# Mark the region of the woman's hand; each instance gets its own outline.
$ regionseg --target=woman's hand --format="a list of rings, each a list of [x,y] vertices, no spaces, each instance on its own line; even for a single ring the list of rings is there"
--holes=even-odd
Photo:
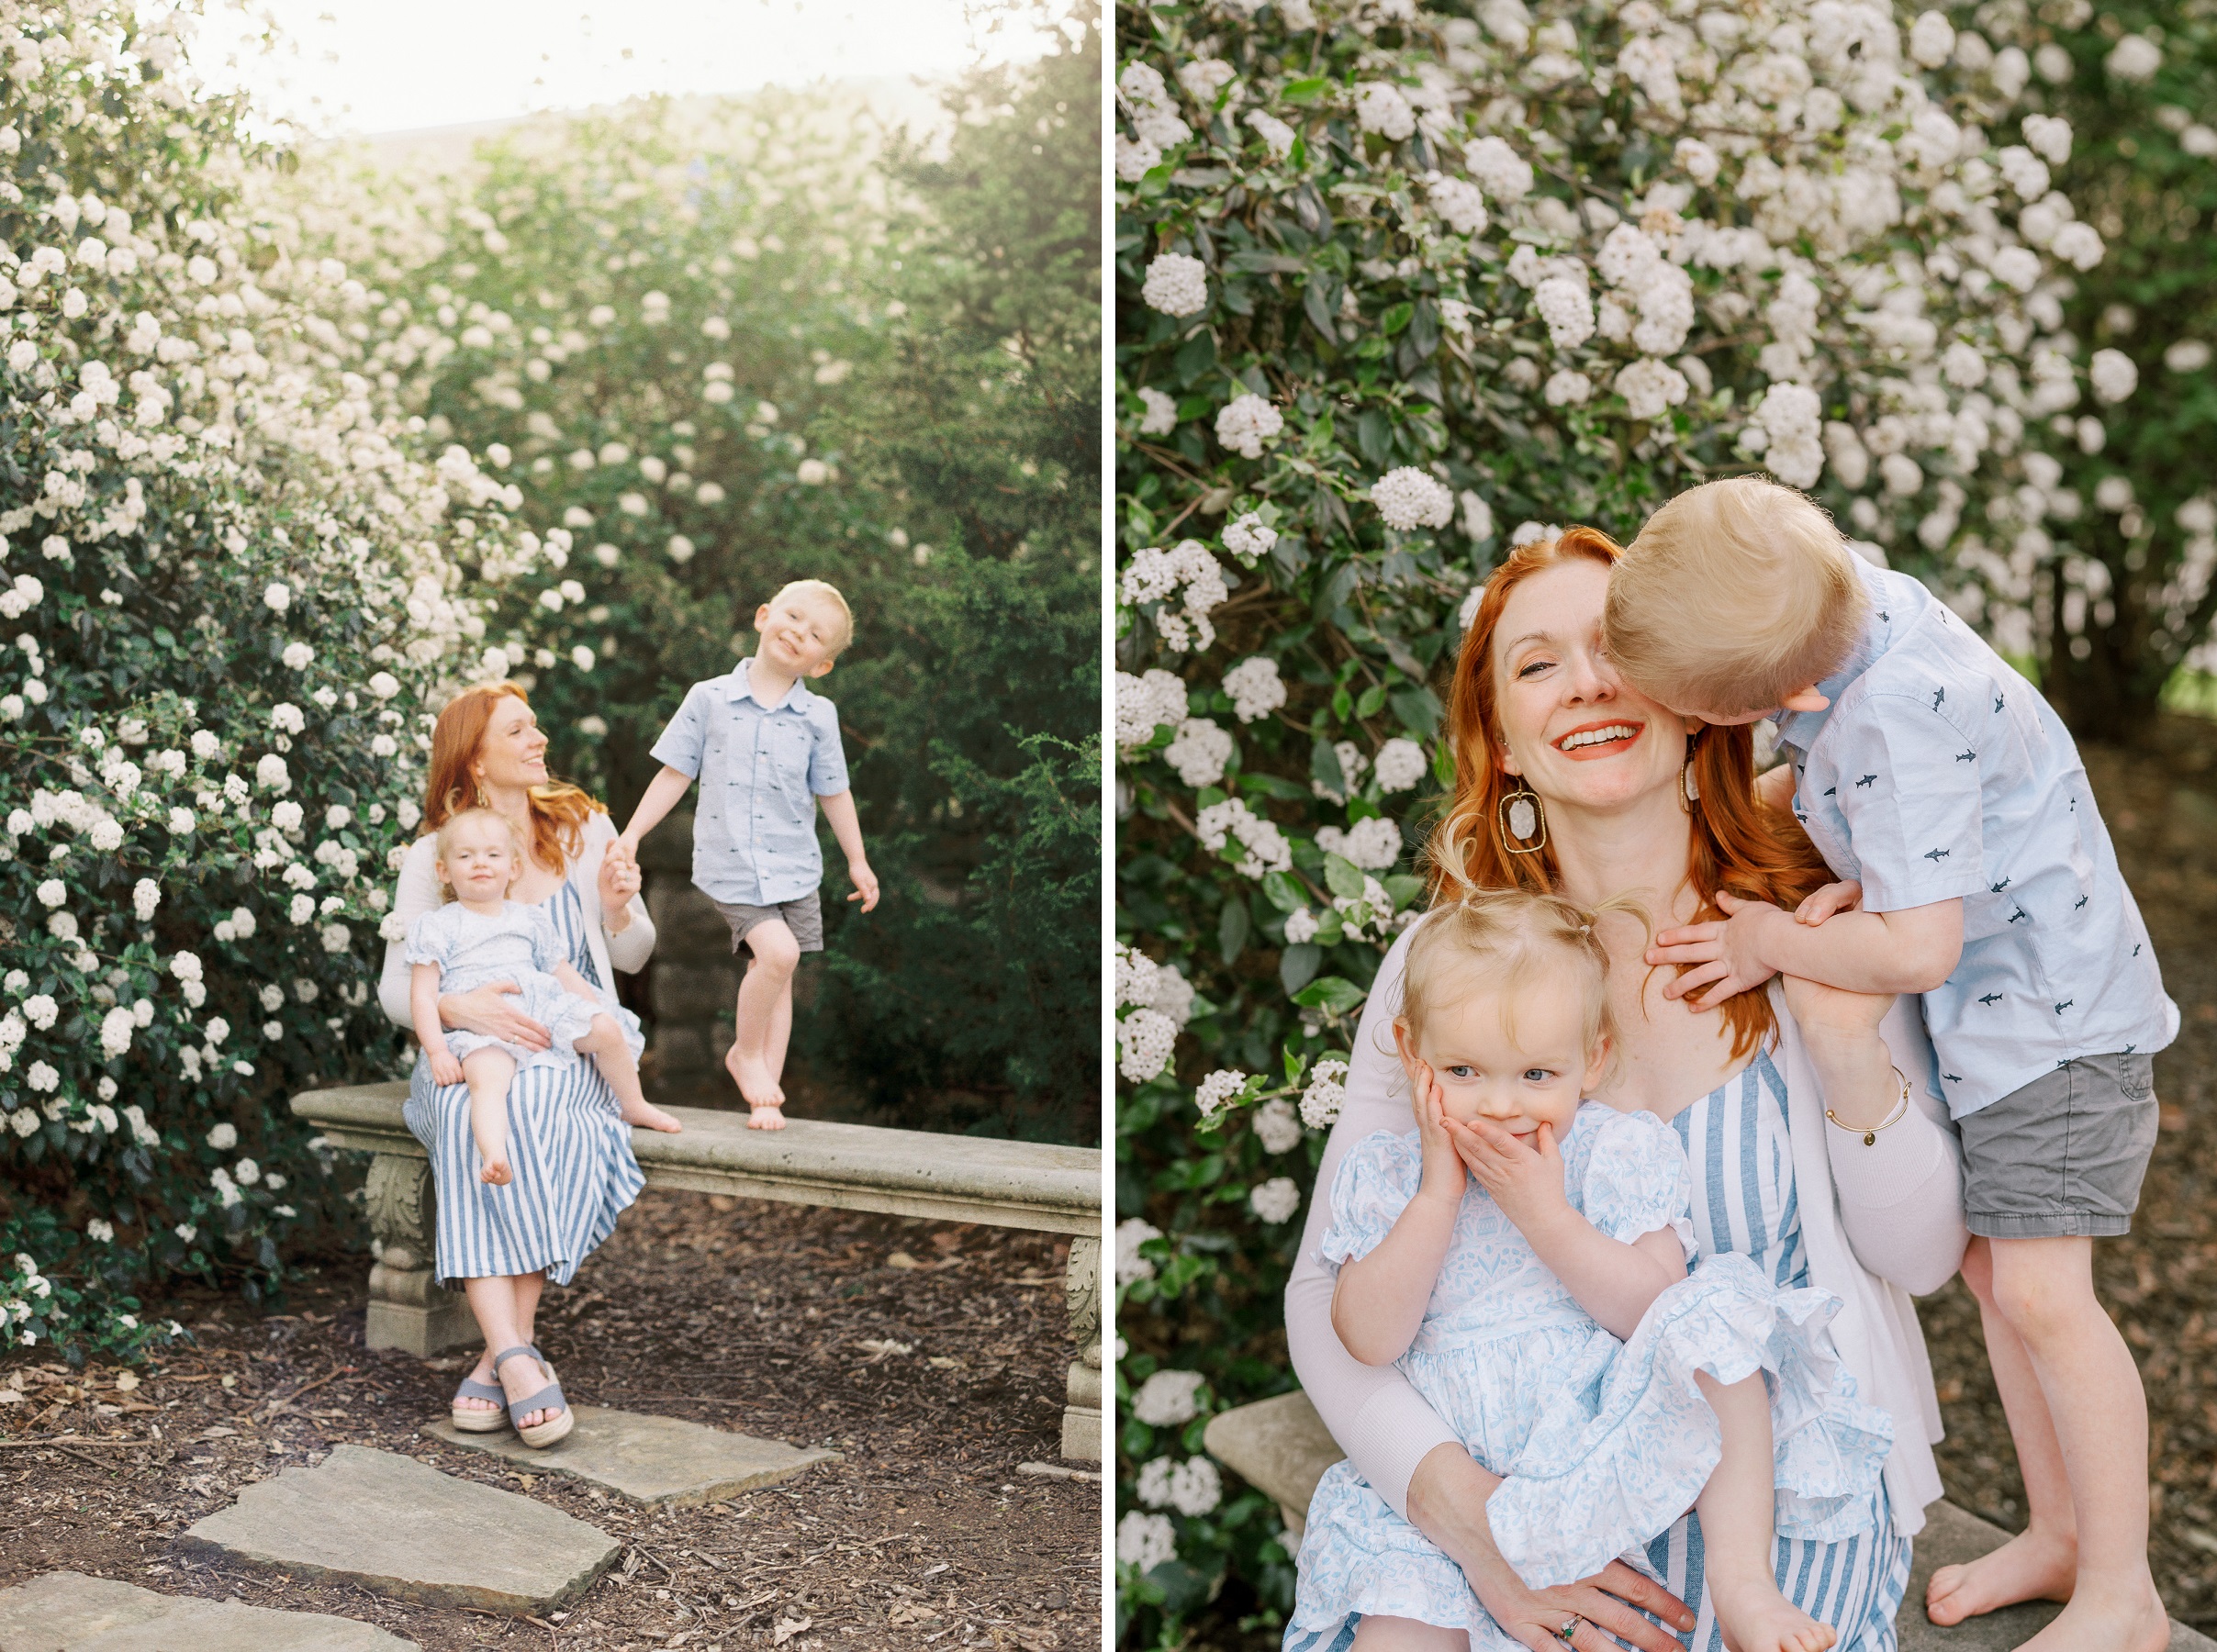
[[[604,929],[611,935],[622,933],[633,921],[628,904],[641,887],[642,876],[637,864],[621,838],[610,843],[602,856],[598,881]]]
[[[1502,1628],[1533,1652],[1558,1652],[1566,1644],[1558,1632],[1573,1617],[1578,1620],[1567,1644],[1577,1652],[1618,1652],[1619,1640],[1646,1652],[1685,1652],[1685,1644],[1633,1610],[1640,1607],[1689,1631],[1696,1622],[1692,1612],[1656,1582],[1620,1561],[1612,1561],[1603,1571],[1577,1583],[1537,1591],[1524,1587],[1504,1565],[1510,1580],[1478,1591],[1481,1602]]]
[[[465,993],[443,995],[439,1000],[439,1014],[442,1025],[490,1037],[533,1050],[551,1048],[551,1036],[546,1027],[524,1015],[509,1000],[521,990],[517,983],[503,980]]]
[[[1444,1123],[1462,1163],[1510,1220],[1527,1237],[1568,1209],[1563,1167],[1552,1125],[1543,1122],[1530,1136],[1519,1137],[1488,1120],[1477,1119],[1467,1124],[1450,1120]]]

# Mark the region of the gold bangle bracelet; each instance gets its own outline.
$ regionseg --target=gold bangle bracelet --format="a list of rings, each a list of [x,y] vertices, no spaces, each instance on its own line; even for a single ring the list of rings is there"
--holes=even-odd
[[[1890,1066],[1889,1069],[1900,1083],[1900,1093],[1897,1107],[1881,1123],[1870,1126],[1850,1125],[1840,1120],[1829,1107],[1824,1114],[1829,1122],[1837,1127],[1862,1135],[1864,1146],[1875,1145],[1876,1133],[1889,1127],[1905,1116],[1909,1107],[1910,1083],[1898,1068]]]

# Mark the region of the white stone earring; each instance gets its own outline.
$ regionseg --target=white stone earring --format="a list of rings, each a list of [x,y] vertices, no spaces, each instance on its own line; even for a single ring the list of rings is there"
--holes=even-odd
[[[1542,805],[1538,796],[1520,783],[1519,789],[1501,797],[1496,810],[1496,836],[1504,852],[1510,854],[1528,854],[1536,853],[1546,845],[1547,824]]]

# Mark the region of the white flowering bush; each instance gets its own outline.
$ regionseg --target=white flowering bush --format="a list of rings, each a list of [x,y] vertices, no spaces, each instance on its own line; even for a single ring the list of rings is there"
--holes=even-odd
[[[1384,948],[1423,899],[1412,856],[1450,765],[1437,693],[1485,574],[1506,548],[1583,521],[1628,539],[1661,499],[1703,477],[1759,469],[1820,497],[1868,556],[1913,567],[2022,656],[2057,551],[2020,530],[2055,484],[2046,444],[2146,396],[2147,359],[2099,357],[2063,307],[2111,257],[2111,236],[2055,184],[2075,140],[1994,19],[1861,0],[1595,6],[1558,0],[1283,0],[1120,11],[1117,162],[1119,939],[1194,990],[1184,1021],[1125,997],[1118,1214],[1150,1226],[1124,1293],[1119,1484],[1145,1535],[1119,1567],[1127,1636],[1168,1644],[1203,1606],[1228,1619],[1287,1608],[1293,1575],[1265,1500],[1235,1489],[1203,1516],[1139,1495],[1150,1462],[1193,1454],[1199,1434],[1146,1422],[1135,1398],[1162,1370],[1199,1372],[1202,1412],[1287,1386],[1278,1303],[1321,1130],[1336,1113],[1346,1036]],[[1206,1088],[1217,1073],[1264,1074],[1229,1095]]]
[[[282,1102],[291,1091],[392,1070],[398,1038],[370,999],[390,860],[414,823],[427,692],[477,642],[483,620],[455,589],[453,506],[472,508],[480,544],[509,541],[503,494],[459,451],[435,467],[410,457],[412,434],[326,346],[382,298],[337,262],[318,257],[250,204],[276,159],[241,138],[238,106],[200,94],[189,68],[190,14],[72,0],[53,7],[0,11],[0,321],[6,481],[0,486],[0,1247],[17,1266],[0,1277],[0,1345],[132,1350],[152,1336],[134,1293],[181,1272],[269,1289],[290,1238],[345,1214],[341,1185]]]

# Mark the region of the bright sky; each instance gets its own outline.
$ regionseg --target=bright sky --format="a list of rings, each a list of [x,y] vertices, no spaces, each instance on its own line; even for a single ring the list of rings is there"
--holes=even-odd
[[[373,134],[500,119],[541,109],[585,107],[646,93],[727,93],[820,80],[943,78],[977,61],[981,42],[990,59],[1035,57],[1040,48],[1024,39],[995,36],[982,43],[965,17],[963,0],[253,0],[252,15],[272,17],[292,44],[274,56],[249,47],[228,70],[224,61],[247,22],[229,6],[211,5],[194,57],[211,84],[244,83],[263,107],[319,133]]]

